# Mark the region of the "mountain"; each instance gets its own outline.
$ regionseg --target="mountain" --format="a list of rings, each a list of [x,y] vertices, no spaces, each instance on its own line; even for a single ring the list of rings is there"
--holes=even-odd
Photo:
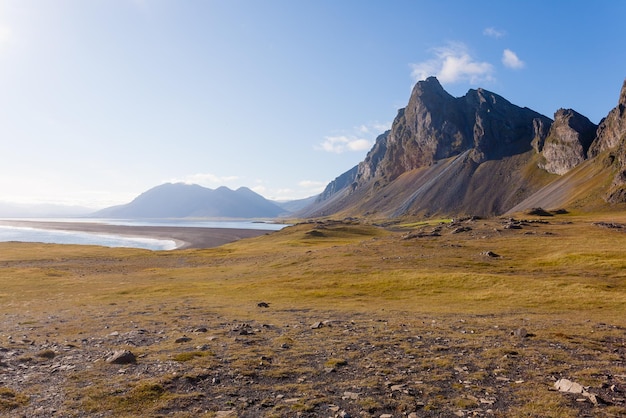
[[[143,193],[128,204],[105,208],[91,215],[95,217],[116,218],[175,218],[198,217],[251,218],[272,218],[283,214],[285,210],[249,189],[242,187],[234,191],[226,187],[211,189],[200,186],[180,183],[168,183],[153,188]]]
[[[300,199],[285,201],[274,201],[275,204],[282,208],[285,212],[292,213],[297,212],[314,203],[318,196],[311,196],[311,197]]]
[[[594,138],[589,147],[587,159],[563,175],[541,189],[509,210],[509,212],[519,211],[532,207],[562,207],[571,206],[581,209],[624,208],[626,201],[626,79],[622,86],[617,106],[611,110],[598,126]]]
[[[467,214],[485,216],[499,215],[524,206],[523,202],[537,201],[536,193],[542,193],[547,207],[562,203],[575,204],[570,198],[556,199],[556,193],[551,196],[543,192],[552,185],[559,184],[580,201],[585,196],[574,192],[585,189],[587,200],[592,187],[596,198],[593,205],[609,202],[617,203],[626,201],[626,81],[623,87],[618,106],[597,126],[572,109],[558,109],[553,120],[530,109],[514,105],[499,95],[483,89],[469,90],[465,96],[456,98],[446,92],[436,78],[431,77],[416,84],[406,107],[399,110],[390,130],[379,137],[363,162],[332,181],[314,203],[298,214],[310,217],[337,215],[351,216],[366,215],[389,217],[412,215],[430,216]],[[592,182],[583,181],[585,175],[600,176]]]

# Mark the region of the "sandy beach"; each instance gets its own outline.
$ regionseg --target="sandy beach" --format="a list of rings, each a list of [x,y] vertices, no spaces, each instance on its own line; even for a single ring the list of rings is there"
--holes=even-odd
[[[244,238],[260,236],[272,232],[267,230],[262,230],[227,228],[181,227],[159,226],[136,226],[112,225],[97,223],[75,222],[52,222],[23,220],[15,221],[2,220],[0,224],[12,226],[54,230],[75,231],[94,233],[119,235],[131,237],[138,237],[175,240],[177,244],[177,249],[204,248],[215,247]]]

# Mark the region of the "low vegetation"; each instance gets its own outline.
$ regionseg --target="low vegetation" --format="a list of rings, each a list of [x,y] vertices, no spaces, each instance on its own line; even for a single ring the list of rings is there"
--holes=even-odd
[[[586,215],[559,213],[548,217],[521,215],[516,219],[462,219],[420,222],[408,220],[384,226],[359,221],[303,223],[257,238],[247,239],[213,249],[159,252],[131,249],[13,243],[0,243],[0,413],[18,416],[239,416],[243,417],[320,416],[452,416],[541,417],[624,416],[626,406],[626,228],[610,227],[626,224],[626,213]],[[555,381],[563,377],[579,383],[598,400],[553,390]],[[117,350],[131,350],[137,358],[133,364],[109,364],[106,359]]]

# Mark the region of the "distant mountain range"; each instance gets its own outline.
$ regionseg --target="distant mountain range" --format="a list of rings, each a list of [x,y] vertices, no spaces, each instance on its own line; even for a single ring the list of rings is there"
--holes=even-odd
[[[206,188],[198,185],[178,183],[168,183],[153,188],[143,193],[129,203],[103,209],[92,214],[93,217],[112,218],[203,218],[272,218],[285,214],[286,210],[275,203],[266,199],[248,188],[242,187],[234,191],[226,187],[220,187],[216,189]]]
[[[399,217],[403,216],[468,215],[493,216],[535,207],[592,210],[626,207],[626,80],[616,106],[597,126],[572,109],[558,109],[553,120],[529,109],[517,106],[496,94],[483,89],[469,90],[465,96],[456,98],[446,92],[435,77],[416,83],[407,106],[399,110],[390,130],[379,136],[364,160],[332,181],[314,203],[298,213],[300,217],[348,216]]]

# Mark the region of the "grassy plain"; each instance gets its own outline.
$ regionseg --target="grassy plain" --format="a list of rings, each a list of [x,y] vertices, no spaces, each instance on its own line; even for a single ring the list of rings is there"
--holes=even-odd
[[[608,228],[626,223],[626,212],[589,215],[563,214],[551,217],[523,216],[528,222],[512,223],[504,219],[422,222],[405,221],[385,227],[355,221],[302,223],[271,234],[210,249],[161,252],[81,246],[0,243],[0,413],[16,416],[336,416],[343,411],[353,416],[455,416],[541,417],[625,416],[626,405],[626,228]],[[580,383],[601,400],[597,406],[584,396],[555,392],[551,387],[561,377]],[[103,361],[111,351],[130,349],[137,357],[137,364],[115,365]]]

